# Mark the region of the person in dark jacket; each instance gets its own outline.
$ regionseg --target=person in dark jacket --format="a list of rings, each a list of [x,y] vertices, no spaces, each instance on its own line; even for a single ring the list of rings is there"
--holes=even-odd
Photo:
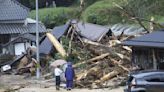
[[[67,90],[71,90],[73,86],[73,81],[75,74],[74,70],[72,66],[72,64],[73,63],[69,62],[67,63],[67,67],[65,71],[66,83]]]

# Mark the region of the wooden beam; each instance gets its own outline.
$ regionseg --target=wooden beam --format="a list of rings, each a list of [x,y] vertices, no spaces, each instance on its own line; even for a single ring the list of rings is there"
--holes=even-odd
[[[155,54],[155,50],[153,49],[152,48],[152,52],[153,62],[153,66],[154,70],[157,70],[157,63]]]

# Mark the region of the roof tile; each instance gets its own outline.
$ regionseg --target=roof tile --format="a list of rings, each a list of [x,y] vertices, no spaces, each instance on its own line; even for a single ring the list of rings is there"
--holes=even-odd
[[[29,9],[22,5],[18,2],[14,0],[1,0],[0,3],[0,21],[3,20],[19,20],[26,19],[28,15],[29,11]]]
[[[26,25],[23,24],[25,23],[2,23],[4,24],[0,24],[0,34],[8,34],[23,33],[35,33],[36,31],[36,24],[34,23],[29,23]],[[45,32],[46,32],[46,29],[44,25],[40,23],[39,24],[39,31],[40,33]]]

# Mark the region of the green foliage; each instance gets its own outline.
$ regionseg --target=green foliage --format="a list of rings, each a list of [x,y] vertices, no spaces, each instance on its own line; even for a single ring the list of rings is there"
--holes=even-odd
[[[51,7],[53,3],[53,1],[55,1],[56,6],[68,6],[72,5],[73,2],[77,0],[39,0],[38,0],[38,4],[39,8]],[[35,9],[35,4],[36,0],[18,0],[20,3],[27,7],[31,9]],[[46,4],[47,1],[47,6]]]
[[[37,1],[33,0],[18,0],[20,3],[27,7],[31,9],[35,9],[35,2]],[[46,1],[48,0],[38,0],[39,5],[38,3],[39,7],[40,8],[46,7]]]
[[[53,27],[58,25],[65,24],[68,19],[74,18],[72,17],[76,15],[76,9],[63,7],[58,7],[60,8],[49,8],[39,9],[39,20],[43,22],[46,26],[46,27],[50,28],[54,28]],[[33,10],[32,12],[31,10],[30,17],[34,19],[35,19],[35,10]]]
[[[63,59],[66,59],[68,61],[72,61],[74,63],[78,63],[80,61],[89,60],[87,59],[91,58],[91,53],[87,50],[84,48],[85,49],[81,49],[80,45],[79,47],[77,43],[73,42],[72,42],[71,46],[72,44],[71,48],[72,46],[71,51],[71,53],[65,58]],[[62,44],[62,45],[66,51],[67,52],[68,52],[69,44],[70,39],[64,36],[60,38],[60,40]],[[53,56],[54,59],[61,59],[62,57],[59,53],[55,53]]]
[[[122,22],[122,20],[121,13],[120,13],[118,8],[115,7],[113,3],[116,2],[114,3],[118,3],[121,1],[119,0],[101,0],[103,1],[99,1],[93,4],[87,8],[84,12],[83,17],[85,21],[97,24],[101,24],[104,25],[108,24],[112,24],[120,22]]]
[[[162,17],[164,15],[164,11],[160,11],[164,8],[163,3],[164,5],[164,0],[84,0],[86,5],[85,9],[81,15],[81,13],[79,8],[80,2],[80,0],[75,0],[75,1],[77,5],[74,6],[74,8],[67,7],[51,8],[40,9],[39,12],[39,18],[48,28],[52,28],[55,26],[63,24],[70,19],[79,19],[79,15],[81,18],[81,19],[87,22],[95,23],[96,24],[105,25],[119,23],[137,23],[128,19],[130,18],[124,15],[127,15],[113,3],[115,3],[119,5],[125,9],[131,16],[136,17],[144,18],[148,20],[149,20],[151,16],[159,16],[154,19],[158,21],[156,22],[162,22],[163,18],[159,18]],[[35,11],[33,11],[30,13],[30,17],[35,18]],[[30,4],[35,3],[34,1],[30,0]],[[148,25],[150,24],[145,24]]]
[[[84,0],[84,1],[86,5],[87,6],[91,5],[96,2],[99,1],[103,1],[101,0]]]
[[[132,16],[141,17],[145,17],[151,15],[149,14],[159,15],[164,14],[164,11],[162,14],[161,11],[164,7],[164,5],[163,7],[164,1],[162,0],[125,0],[126,2],[124,3],[126,3],[124,7],[129,13],[131,13]]]
[[[153,17],[156,19],[153,21],[158,22],[159,22],[159,23],[163,21],[163,17],[162,16],[164,15],[164,11],[160,11],[163,10],[164,6],[163,7],[164,1],[162,0],[122,0],[124,1],[123,3],[125,4],[121,4],[124,6],[121,6],[125,9],[123,10],[129,13],[127,14],[131,17],[135,17],[140,18],[147,20],[150,20],[152,16]],[[142,23],[143,23],[145,27],[149,28],[149,26],[150,26],[148,21],[142,21]],[[158,25],[154,25],[156,29],[160,29],[161,28],[156,26]]]

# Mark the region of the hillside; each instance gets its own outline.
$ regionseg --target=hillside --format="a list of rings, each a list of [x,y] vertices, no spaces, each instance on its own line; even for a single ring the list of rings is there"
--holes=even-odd
[[[164,16],[164,11],[161,11],[163,8],[164,1],[162,0],[85,0],[85,6],[82,13],[80,12],[79,3],[77,1],[72,4],[72,6],[64,7],[48,8],[44,8],[39,10],[39,17],[42,22],[49,28],[51,28],[58,25],[64,24],[68,19],[72,19],[79,18],[84,21],[102,25],[109,25],[113,24],[120,23],[137,24],[136,20],[131,19],[134,18],[140,18],[145,20],[149,20],[153,17],[155,22],[159,23],[163,23],[164,19],[163,14]],[[35,11],[33,10],[30,15],[31,18],[35,18]],[[146,28],[149,24],[149,22],[141,20],[144,26],[145,24]]]

